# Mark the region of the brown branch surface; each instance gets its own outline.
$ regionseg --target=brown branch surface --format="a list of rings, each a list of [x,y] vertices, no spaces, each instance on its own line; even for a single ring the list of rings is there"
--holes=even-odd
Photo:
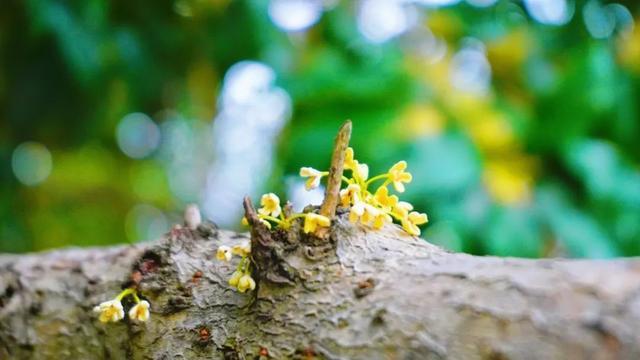
[[[565,260],[530,260],[474,256],[449,253],[406,234],[394,224],[377,231],[352,225],[339,216],[333,225],[330,244],[306,241],[304,236],[272,239],[266,252],[251,256],[273,257],[261,264],[286,268],[290,276],[286,283],[260,278],[257,292],[239,295],[226,284],[235,264],[215,261],[216,246],[237,243],[248,235],[234,232],[180,229],[155,242],[110,248],[72,249],[19,256],[0,256],[0,359],[257,359],[640,359],[640,262],[636,258],[605,261]],[[102,324],[91,311],[93,306],[116,295],[122,287],[130,284],[133,275],[143,296],[152,304],[151,321],[139,325],[126,319],[118,323]]]
[[[332,218],[335,216],[336,209],[339,202],[339,193],[342,182],[342,178],[344,170],[345,153],[350,140],[352,128],[352,124],[350,120],[347,120],[341,127],[336,137],[331,162],[324,199],[320,210],[320,214],[327,217]]]

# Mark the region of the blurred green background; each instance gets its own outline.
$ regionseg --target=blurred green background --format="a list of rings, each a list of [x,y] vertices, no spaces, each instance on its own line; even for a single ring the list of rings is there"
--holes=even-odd
[[[456,251],[530,257],[606,257],[640,255],[640,25],[640,5],[635,1],[612,2],[560,0],[368,0],[356,1],[320,0],[141,0],[4,0],[0,18],[0,252],[23,252],[73,245],[101,245],[152,240],[180,221],[186,203],[198,202],[205,216],[228,228],[238,228],[241,196],[272,190],[299,206],[320,201],[320,192],[305,193],[296,172],[301,166],[327,167],[335,131],[347,117],[354,121],[353,147],[359,160],[369,164],[372,174],[384,171],[397,160],[406,159],[414,178],[403,198],[429,214],[430,222],[423,230],[423,238]]]

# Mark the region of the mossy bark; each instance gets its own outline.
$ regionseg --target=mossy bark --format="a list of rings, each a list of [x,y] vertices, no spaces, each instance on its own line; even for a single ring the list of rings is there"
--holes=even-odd
[[[201,226],[198,230],[180,229],[155,242],[132,246],[64,250],[19,256],[0,256],[0,359],[172,359],[176,358],[289,359],[640,359],[640,261],[633,259],[605,261],[565,260],[531,260],[473,256],[446,252],[391,225],[378,232],[350,224],[341,216],[333,224],[329,241],[315,241],[295,228],[289,233],[253,234],[254,259],[259,266],[258,287],[253,293],[239,294],[226,285],[235,264],[215,261],[215,250],[220,244],[235,244],[249,235]],[[116,295],[124,287],[135,285],[152,305],[151,321],[141,324],[125,319],[118,323],[100,324],[91,307]],[[270,236],[268,241],[255,236]]]

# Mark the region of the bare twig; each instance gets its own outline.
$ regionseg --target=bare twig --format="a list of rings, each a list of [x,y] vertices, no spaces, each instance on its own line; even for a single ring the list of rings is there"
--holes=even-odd
[[[324,199],[320,209],[320,214],[333,219],[335,215],[336,209],[339,202],[339,194],[344,168],[344,163],[345,153],[351,137],[352,125],[351,121],[347,120],[340,129],[336,137],[327,183]],[[315,235],[321,238],[326,238],[328,234],[327,228],[318,228]]]

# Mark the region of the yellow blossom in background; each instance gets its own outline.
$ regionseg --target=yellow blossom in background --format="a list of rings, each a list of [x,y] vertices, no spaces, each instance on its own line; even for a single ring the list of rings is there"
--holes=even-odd
[[[420,138],[440,135],[444,129],[446,124],[446,120],[443,114],[434,106],[421,104],[411,104],[405,109],[403,113],[397,121],[392,124],[392,131],[399,138],[407,140],[414,140]]]
[[[124,318],[124,310],[121,301],[117,299],[106,301],[101,303],[97,306],[93,308],[93,311],[100,314],[99,316],[99,320],[104,323],[111,322],[116,322]]]
[[[264,194],[261,198],[261,208],[257,210],[262,215],[278,217],[281,213],[280,200],[277,195],[271,193],[267,193],[269,194]]]
[[[396,191],[401,192],[401,193],[405,191],[405,188],[403,183],[407,183],[411,182],[412,178],[411,174],[405,171],[407,167],[406,161],[399,161],[390,168],[388,172],[389,179],[392,183]]]
[[[305,182],[305,186],[306,190],[310,190],[316,188],[320,185],[321,178],[327,174],[310,167],[301,167],[299,174],[302,177],[308,177],[307,181]]]
[[[620,34],[617,40],[617,51],[620,62],[625,66],[637,74],[640,74],[640,28],[638,19],[635,20],[635,25],[632,30]]]
[[[313,213],[308,213],[305,217],[303,232],[307,233],[311,233],[315,231],[318,226],[323,227],[329,227],[331,222],[329,218],[322,215],[317,214]]]
[[[129,318],[133,320],[138,321],[144,322],[148,320],[150,315],[149,308],[150,310],[150,304],[146,300],[142,300],[131,308],[129,311]]]
[[[531,191],[533,179],[529,172],[503,162],[491,162],[486,165],[484,170],[483,177],[484,183],[491,197],[499,203],[507,205],[517,204],[529,201],[531,195]]]

